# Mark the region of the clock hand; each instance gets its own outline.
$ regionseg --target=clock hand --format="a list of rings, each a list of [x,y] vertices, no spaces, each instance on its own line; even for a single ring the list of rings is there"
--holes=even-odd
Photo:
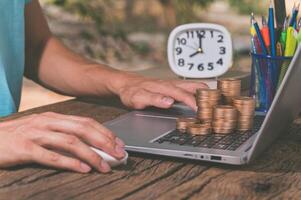
[[[197,51],[196,52],[190,55],[190,57],[192,57],[200,53],[201,52]]]
[[[203,37],[199,34],[198,36],[199,40],[199,48],[198,49],[199,53],[203,53],[202,42]]]
[[[203,53],[202,44],[202,38],[200,34],[199,37],[199,47],[196,52],[190,55],[190,57],[192,57],[200,53]]]

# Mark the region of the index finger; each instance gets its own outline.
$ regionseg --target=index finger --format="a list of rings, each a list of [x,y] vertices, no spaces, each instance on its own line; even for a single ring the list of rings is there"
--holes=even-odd
[[[204,88],[208,88],[208,85],[202,82],[190,81],[185,81],[175,80],[177,81],[173,81],[173,82],[176,86],[181,88],[185,90],[194,94],[195,94],[197,89]]]
[[[178,87],[171,83],[162,82],[161,84],[159,83],[155,83],[148,86],[147,90],[151,91],[152,92],[159,93],[161,94],[172,98],[187,105],[196,111],[197,110],[195,97],[194,96],[193,94],[179,87]]]

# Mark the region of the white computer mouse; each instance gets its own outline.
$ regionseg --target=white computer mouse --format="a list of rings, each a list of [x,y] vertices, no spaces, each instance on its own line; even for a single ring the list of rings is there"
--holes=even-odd
[[[103,158],[111,167],[115,167],[121,165],[125,165],[127,164],[128,154],[129,153],[125,152],[125,157],[120,160],[117,159],[105,152],[101,150],[91,147],[90,148]]]

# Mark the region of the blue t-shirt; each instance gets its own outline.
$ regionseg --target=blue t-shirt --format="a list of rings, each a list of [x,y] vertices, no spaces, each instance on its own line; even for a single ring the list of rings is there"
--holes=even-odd
[[[31,0],[0,0],[0,11],[1,15],[0,20],[0,116],[6,116],[11,114],[17,111],[19,107],[20,101],[22,83],[22,79],[24,71],[25,50],[25,46],[24,15],[25,5]]]

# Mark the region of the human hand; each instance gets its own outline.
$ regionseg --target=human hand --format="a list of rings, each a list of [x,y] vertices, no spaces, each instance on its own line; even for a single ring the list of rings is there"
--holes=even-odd
[[[124,143],[110,131],[93,119],[75,116],[71,116],[48,112],[49,113],[36,114],[28,116],[15,120],[0,123],[0,167],[8,167],[21,164],[30,163],[37,163],[48,166],[58,168],[70,170],[82,173],[86,173],[90,171],[92,167],[101,172],[105,173],[110,171],[110,167],[100,156],[90,149],[90,146],[100,149],[119,159],[125,157],[124,147]],[[66,153],[72,156],[66,156]]]
[[[161,108],[170,108],[176,100],[177,101],[184,103],[196,111],[197,110],[196,103],[194,95],[198,88],[207,88],[208,86],[203,83],[191,81],[171,80],[163,80],[147,78],[142,77],[138,76],[130,76],[119,89],[117,93],[120,97],[121,101],[127,106],[137,109],[143,109],[149,106],[153,106]]]

